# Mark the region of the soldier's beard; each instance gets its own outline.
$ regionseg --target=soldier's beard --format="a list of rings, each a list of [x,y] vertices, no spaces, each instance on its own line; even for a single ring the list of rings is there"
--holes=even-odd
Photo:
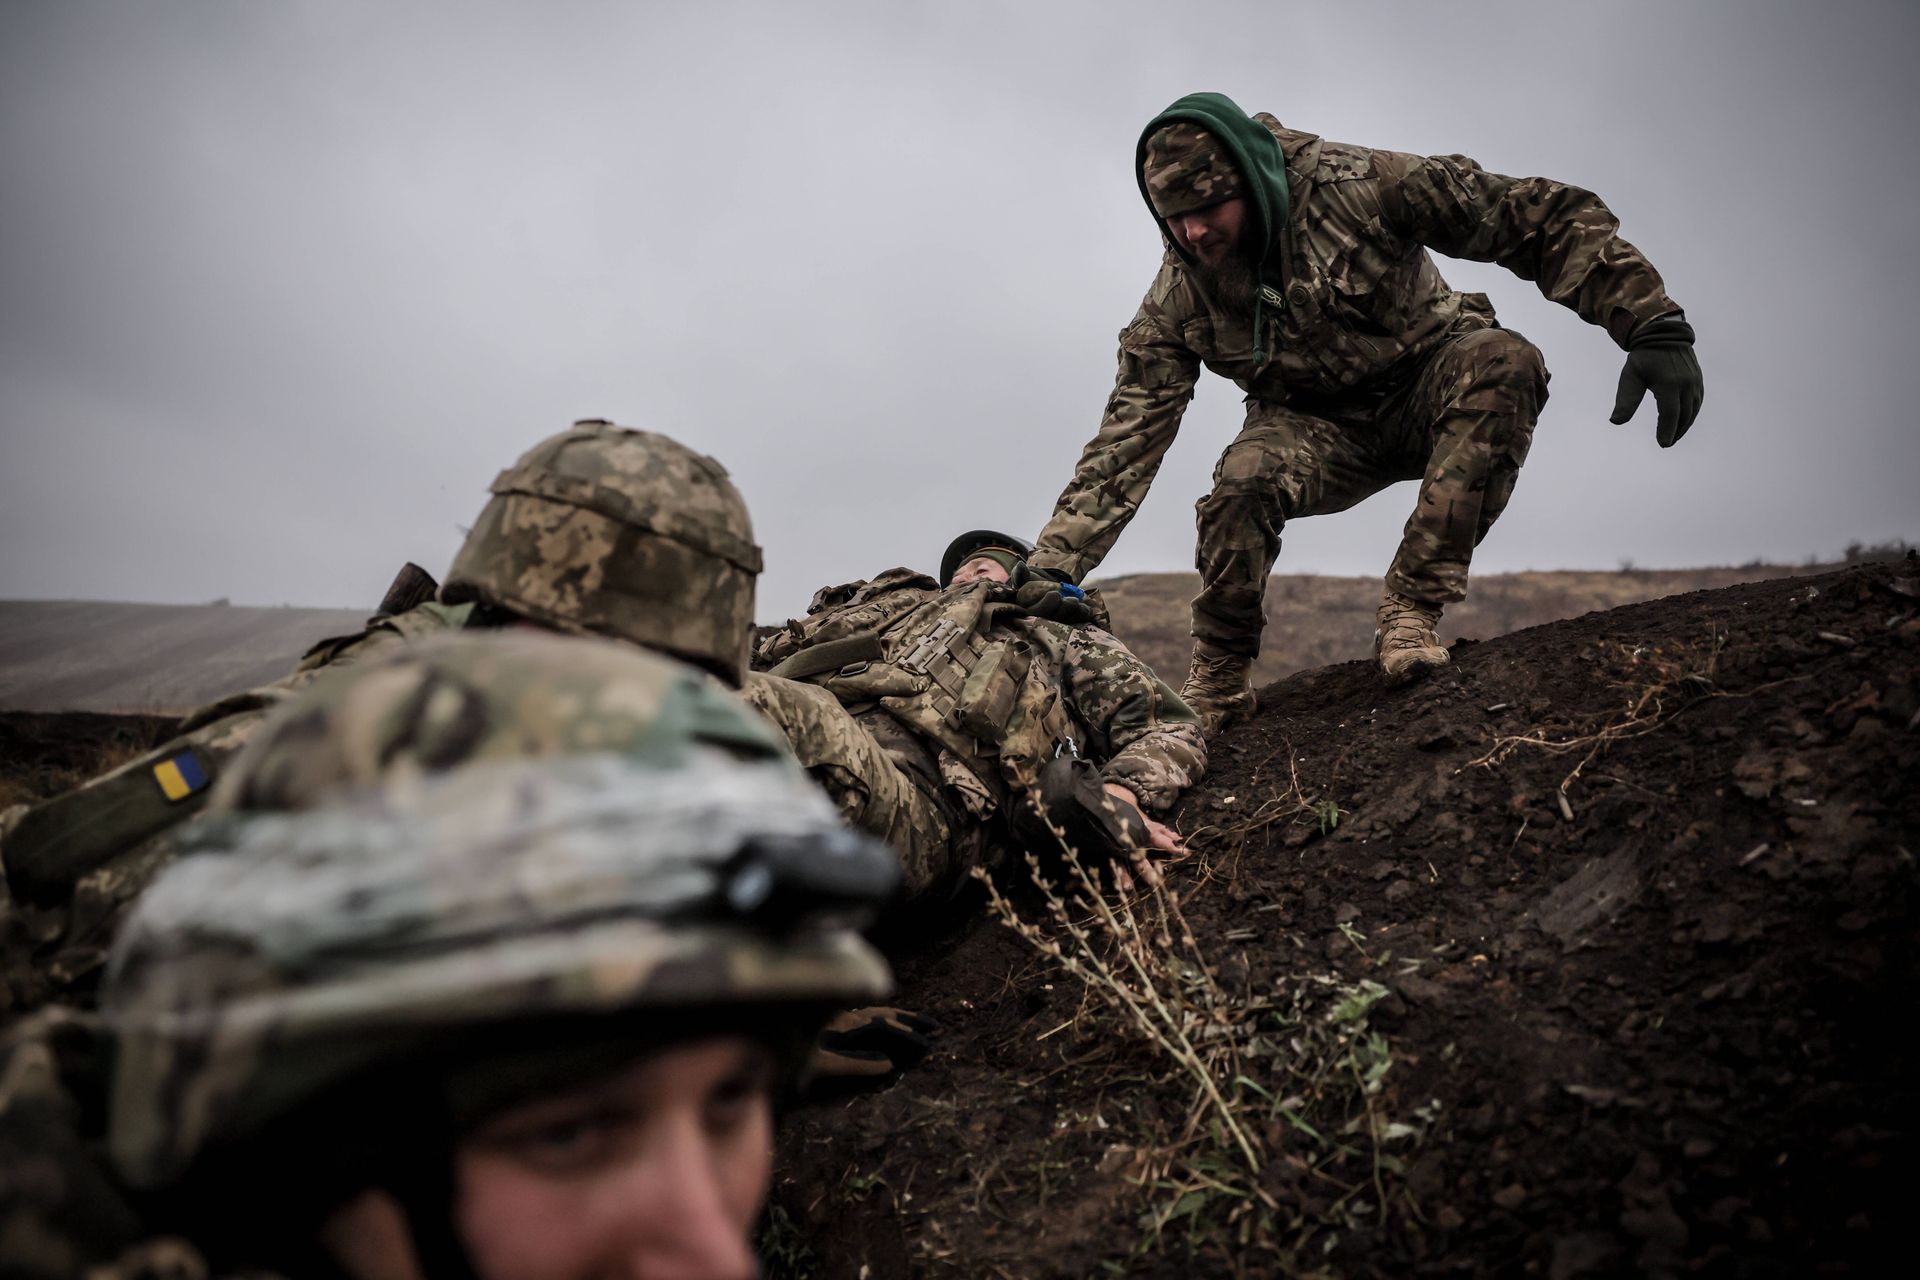
[[[1219,264],[1211,266],[1195,261],[1192,268],[1201,286],[1216,307],[1227,312],[1250,311],[1260,288],[1250,258],[1237,251],[1227,255]]]

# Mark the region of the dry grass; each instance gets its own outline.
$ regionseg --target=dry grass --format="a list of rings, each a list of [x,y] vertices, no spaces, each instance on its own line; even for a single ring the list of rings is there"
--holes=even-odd
[[[1580,759],[1557,786],[1563,797],[1582,772],[1616,742],[1655,732],[1695,701],[1714,692],[1717,666],[1727,636],[1716,631],[1703,642],[1669,648],[1614,643],[1608,653],[1623,672],[1608,682],[1623,694],[1622,705],[1588,727],[1558,736],[1543,729],[1499,737],[1485,754],[1469,763],[1475,767],[1495,767],[1521,749],[1533,749],[1556,755],[1579,754]]]
[[[1147,891],[1134,900],[1118,889],[1106,889],[1078,853],[1061,838],[1065,879],[1058,884],[1032,851],[1023,855],[1032,881],[1043,897],[1052,932],[1022,918],[988,874],[975,870],[988,891],[992,912],[1038,951],[1056,962],[1176,1063],[1194,1082],[1204,1103],[1231,1138],[1249,1173],[1259,1173],[1260,1159],[1228,1099],[1240,1070],[1234,1014],[1181,911],[1178,896],[1160,875],[1140,878]],[[1134,909],[1138,901],[1152,929],[1144,928]]]
[[[172,737],[176,722],[170,718],[149,716],[110,716],[84,713],[74,716],[39,713],[0,713],[0,810],[13,803],[31,804],[60,795],[122,765]]]
[[[1189,1099],[1172,1126],[1149,1126],[1112,1150],[1129,1155],[1127,1177],[1148,1197],[1132,1257],[1178,1248],[1241,1261],[1258,1273],[1276,1255],[1293,1260],[1286,1270],[1305,1274],[1344,1229],[1414,1212],[1403,1184],[1404,1164],[1392,1148],[1418,1141],[1432,1115],[1390,1119],[1385,1088],[1394,1057],[1386,1039],[1368,1026],[1369,1010],[1387,991],[1376,983],[1326,973],[1286,977],[1269,993],[1227,990],[1183,914],[1179,895],[1162,876],[1135,878],[1136,892],[1115,888],[1061,838],[1058,861],[1025,854],[1024,867],[1043,909],[1030,920],[988,875],[982,874],[993,915],[1082,986],[1086,997],[1072,1020],[1041,1033],[1044,1039],[1071,1028],[1088,1040],[1131,1034],[1156,1048],[1170,1069],[1163,1085]],[[1203,829],[1230,843],[1284,821],[1337,822],[1337,812],[1308,792],[1290,765],[1291,788],[1228,827]]]
[[[1283,738],[1280,746],[1252,768],[1246,790],[1255,793],[1267,793],[1260,803],[1241,816],[1200,826],[1187,836],[1189,844],[1199,849],[1240,849],[1247,840],[1276,826],[1303,823],[1316,826],[1323,835],[1336,829],[1344,812],[1330,794],[1305,788],[1299,775],[1298,761],[1290,739]],[[1261,776],[1277,754],[1285,757],[1286,782],[1276,790],[1260,786]]]

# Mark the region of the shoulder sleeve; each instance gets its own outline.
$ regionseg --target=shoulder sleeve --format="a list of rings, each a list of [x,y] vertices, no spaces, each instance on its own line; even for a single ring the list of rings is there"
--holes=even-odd
[[[1204,737],[1197,717],[1171,688],[1115,638],[1095,628],[1076,629],[1067,641],[1064,677],[1066,700],[1094,738],[1089,753],[1101,758],[1103,778],[1129,787],[1147,809],[1164,810],[1204,775],[1207,757]]]
[[[1118,371],[1099,429],[1089,442],[1038,539],[1032,561],[1039,567],[1065,571],[1077,582],[1100,563],[1138,510],[1178,429],[1198,377],[1200,361],[1181,339],[1176,269],[1166,262],[1134,319],[1119,336]]]
[[[465,629],[475,608],[472,603],[449,605],[429,601],[397,615],[373,617],[361,632],[321,640],[307,650],[296,669],[296,674],[349,663],[383,651],[396,642],[409,641],[444,632]]]
[[[1544,296],[1577,312],[1584,320],[1603,327],[1622,347],[1638,325],[1681,309],[1667,294],[1660,274],[1639,250],[1618,235],[1619,220],[1594,192],[1543,177],[1514,178],[1483,170],[1475,161],[1459,155],[1428,157],[1376,150],[1373,169],[1380,188],[1381,216],[1388,229],[1448,256],[1498,263],[1522,278],[1536,282]]]

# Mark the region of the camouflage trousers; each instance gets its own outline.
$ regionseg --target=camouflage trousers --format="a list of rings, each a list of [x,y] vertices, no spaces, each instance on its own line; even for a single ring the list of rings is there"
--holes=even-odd
[[[903,752],[922,751],[884,712],[858,718],[822,687],[753,672],[742,690],[744,697],[782,732],[799,762],[834,801],[847,824],[886,842],[900,858],[906,892],[912,896],[952,890],[981,858],[984,841],[982,826],[950,811],[933,783],[920,780],[899,758]],[[892,750],[881,737],[898,738]]]
[[[1444,604],[1464,597],[1472,552],[1507,504],[1547,393],[1548,374],[1538,349],[1510,329],[1486,328],[1456,333],[1395,385],[1307,407],[1250,400],[1245,426],[1215,465],[1213,492],[1196,504],[1198,532],[1196,562],[1203,584],[1192,604],[1192,635],[1226,652],[1256,656],[1265,624],[1264,593],[1287,519],[1342,511],[1398,481],[1420,479],[1419,498],[1385,581],[1388,589],[1421,600]]]

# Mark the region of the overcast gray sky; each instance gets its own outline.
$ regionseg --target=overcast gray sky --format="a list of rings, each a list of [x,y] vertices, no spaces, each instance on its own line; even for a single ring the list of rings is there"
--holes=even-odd
[[[746,493],[766,555],[761,617],[799,612],[813,588],[903,562],[931,566],[950,534],[983,523],[1036,533],[1098,418],[1112,379],[1115,338],[1154,272],[1159,249],[1128,167],[1142,123],[1179,94],[1209,88],[1333,139],[1422,152],[1462,152],[1503,173],[1553,175],[1600,191],[1695,322],[1709,392],[1699,424],[1673,451],[1655,447],[1650,402],[1630,427],[1606,423],[1621,357],[1605,336],[1497,268],[1441,261],[1454,285],[1482,289],[1549,357],[1553,389],[1514,500],[1475,561],[1478,569],[1687,565],[1836,553],[1851,539],[1920,538],[1914,296],[1916,9],[1904,3],[964,3],[476,3],[7,0],[0,4],[0,596],[370,606],[403,559],[443,570],[494,473],[535,440],[587,415],[665,431],[721,459]],[[1102,571],[1189,569],[1193,504],[1241,416],[1236,389],[1209,374],[1149,501]],[[1383,572],[1414,494],[1402,485],[1350,512],[1291,525],[1282,571]]]

